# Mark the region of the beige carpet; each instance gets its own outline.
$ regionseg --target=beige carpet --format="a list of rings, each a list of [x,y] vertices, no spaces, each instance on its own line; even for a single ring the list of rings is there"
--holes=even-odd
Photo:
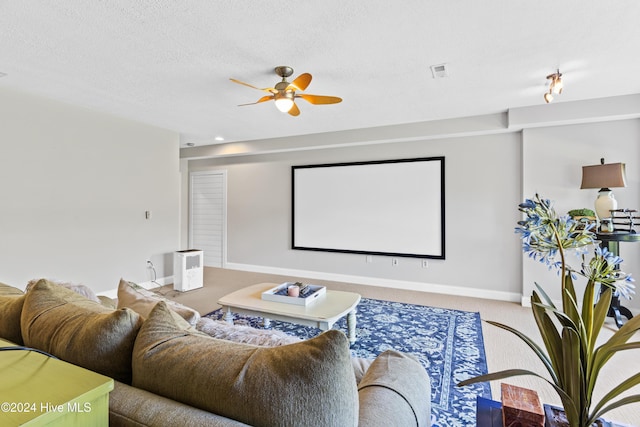
[[[277,284],[287,281],[300,281],[323,285],[331,289],[359,292],[363,297],[479,312],[483,320],[493,320],[513,326],[531,337],[539,337],[530,309],[515,303],[387,288],[327,281],[310,278],[291,277],[205,267],[204,288],[183,293],[174,291],[171,286],[162,287],[159,291],[169,298],[194,308],[204,315],[220,307],[216,302],[221,297],[237,289],[257,283],[268,282]],[[487,324],[483,324],[483,332],[489,372],[510,368],[524,368],[544,373],[544,368],[528,347],[510,333]],[[597,390],[601,390],[600,396],[630,376],[640,371],[640,349],[615,356],[600,376]],[[537,390],[544,403],[560,404],[559,400],[551,387],[543,381],[532,377],[520,377],[506,380],[505,382]],[[640,426],[640,402],[620,408],[609,413],[605,418],[622,423]],[[600,336],[604,338],[608,336],[617,328],[610,317]],[[499,382],[492,382],[492,393],[495,400],[500,399]],[[640,395],[640,387],[636,387],[631,391]],[[636,334],[635,340],[640,340],[640,334]]]

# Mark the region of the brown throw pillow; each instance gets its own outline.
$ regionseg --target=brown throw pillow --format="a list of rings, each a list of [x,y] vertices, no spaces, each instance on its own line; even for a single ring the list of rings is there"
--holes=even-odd
[[[356,426],[358,421],[358,398],[347,338],[341,331],[331,330],[307,341],[275,347],[261,347],[211,338],[195,330],[161,302],[156,305],[143,325],[136,340],[133,359],[133,386],[254,426],[312,426],[317,427]]]
[[[139,313],[143,318],[147,318],[155,305],[161,301],[165,301],[169,307],[190,323],[195,326],[200,318],[199,312],[189,307],[167,299],[148,290],[132,282],[121,279],[119,283],[117,294],[118,296],[118,308],[122,308],[127,307]]]
[[[23,344],[22,335],[20,325],[20,319],[25,297],[24,293],[21,290],[2,283],[0,283],[0,337],[19,345]]]
[[[26,295],[21,320],[22,335],[25,345],[43,350],[71,363],[78,365],[126,383],[131,382],[131,359],[134,342],[142,321],[138,314],[129,309],[115,310],[107,308],[72,291],[41,279]]]

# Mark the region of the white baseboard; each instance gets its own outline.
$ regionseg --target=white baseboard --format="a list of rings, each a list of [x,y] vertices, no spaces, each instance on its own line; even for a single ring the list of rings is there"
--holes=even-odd
[[[138,283],[137,284],[142,287],[146,289],[151,290],[173,283],[173,276],[167,276],[169,277],[159,278],[154,281],[150,281]],[[113,299],[117,299],[117,288],[115,288],[107,291],[103,291],[98,293],[98,295],[106,296]]]
[[[508,292],[469,288],[440,284],[406,281],[362,276],[358,276],[312,271],[291,269],[235,263],[225,263],[224,268],[245,271],[289,276],[313,278],[317,279],[391,288],[459,296],[479,298],[513,302],[520,302],[524,301],[521,294]]]
[[[169,277],[158,278],[154,281],[150,281],[139,283],[137,284],[140,286],[146,289],[152,290],[153,289],[161,287],[170,284],[174,283],[173,276],[167,276]]]

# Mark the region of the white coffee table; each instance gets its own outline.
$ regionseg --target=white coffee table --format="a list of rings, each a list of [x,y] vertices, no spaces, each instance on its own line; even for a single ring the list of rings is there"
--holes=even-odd
[[[263,292],[279,285],[274,283],[261,283],[238,290],[223,297],[217,302],[222,306],[225,313],[224,319],[229,323],[233,324],[233,312],[254,316],[264,317],[265,326],[269,326],[269,319],[284,321],[302,325],[315,327],[325,331],[330,329],[340,318],[347,316],[348,337],[351,343],[356,342],[356,308],[361,299],[360,295],[356,293],[331,290],[327,290],[325,295],[320,296],[317,300],[306,306],[264,300],[260,297]]]

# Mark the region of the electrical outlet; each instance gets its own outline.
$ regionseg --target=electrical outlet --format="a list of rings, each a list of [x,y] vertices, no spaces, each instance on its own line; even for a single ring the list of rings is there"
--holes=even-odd
[[[422,267],[424,268],[428,268],[428,260],[422,260]]]
[[[392,266],[398,266],[398,259],[396,258],[392,258]]]

